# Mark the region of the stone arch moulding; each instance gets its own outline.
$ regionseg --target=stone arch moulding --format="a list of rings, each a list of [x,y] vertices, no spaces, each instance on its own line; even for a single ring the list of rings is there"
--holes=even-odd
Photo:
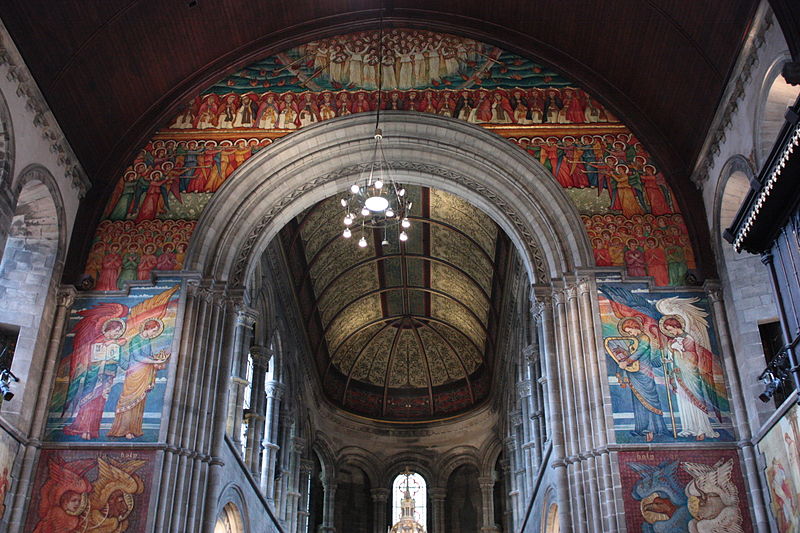
[[[762,127],[771,90],[774,83],[778,78],[782,76],[782,69],[785,64],[792,61],[791,56],[788,50],[784,50],[773,58],[765,72],[758,90],[758,94],[753,116],[753,148],[756,164],[760,167],[765,159],[769,154],[764,152],[762,148],[762,142],[769,141],[763,138],[765,133]],[[773,134],[777,136],[777,129]],[[774,139],[769,144],[774,143]]]
[[[11,188],[13,200],[13,204],[16,208],[21,193],[25,186],[32,182],[37,181],[43,185],[48,191],[50,200],[52,200],[55,210],[56,221],[55,222],[58,228],[58,248],[54,270],[62,264],[65,257],[66,249],[68,243],[67,238],[67,224],[64,201],[56,179],[48,169],[38,164],[31,164],[24,168],[15,179]],[[54,276],[54,280],[60,278],[60,270],[57,277]]]
[[[485,212],[507,233],[519,252],[532,283],[545,283],[577,268],[593,266],[593,254],[577,210],[545,168],[511,143],[479,127],[453,119],[425,114],[386,112],[382,120],[384,153],[403,183],[436,187],[465,198]],[[305,209],[326,198],[345,190],[373,159],[375,116],[367,113],[322,122],[285,137],[253,157],[233,174],[217,192],[201,217],[189,248],[184,268],[227,283],[231,288],[243,286],[250,280],[260,256],[282,227]]]
[[[0,187],[4,187],[8,191],[14,175],[15,148],[14,143],[14,130],[10,112],[4,95],[0,92]]]
[[[217,508],[215,516],[220,517],[228,505],[233,504],[238,514],[238,518],[241,520],[244,533],[252,531],[250,523],[246,500],[243,495],[242,490],[237,484],[230,482],[223,489],[217,502]]]

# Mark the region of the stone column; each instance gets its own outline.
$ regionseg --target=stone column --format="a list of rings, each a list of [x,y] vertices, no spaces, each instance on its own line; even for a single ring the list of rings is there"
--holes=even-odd
[[[31,438],[24,448],[23,460],[18,482],[11,504],[12,508],[9,517],[9,529],[14,530],[15,525],[21,531],[25,517],[22,512],[27,502],[26,497],[34,472],[34,466],[41,443],[39,439],[43,431],[47,416],[49,396],[56,368],[56,362],[61,350],[62,341],[67,323],[69,319],[69,312],[74,302],[77,292],[73,286],[65,286],[60,288],[56,298],[56,309],[46,354],[46,360],[43,367],[44,373],[39,384],[38,394],[30,427]]]
[[[483,524],[481,528],[481,533],[497,533],[498,529],[495,522],[494,511],[494,497],[493,490],[495,481],[494,478],[489,476],[485,477],[478,477],[482,498],[482,510]]]
[[[256,479],[260,477],[261,446],[264,436],[266,417],[266,404],[265,377],[272,352],[263,346],[250,346],[250,352],[254,365],[252,389],[252,397],[250,421],[246,451],[245,462]]]
[[[246,387],[249,383],[246,377],[250,339],[252,338],[252,329],[257,316],[255,310],[241,304],[236,310],[236,318],[231,361],[230,392],[228,396],[228,412],[226,428],[228,434],[237,450],[242,450],[241,435],[241,429],[243,421],[244,396]]]
[[[513,531],[520,526],[515,523],[513,504],[506,504],[503,517],[503,532],[509,532]],[[511,499],[510,480],[510,464],[508,459],[500,459],[500,466],[503,474],[504,490],[504,495],[507,502]]]
[[[322,483],[324,494],[322,523],[317,529],[317,533],[336,533],[334,522],[335,502],[335,494],[337,486],[335,478],[332,473],[321,473],[320,478]]]
[[[279,448],[276,442],[279,422],[280,403],[285,387],[282,383],[271,381],[265,385],[266,400],[265,421],[265,432],[263,442],[261,478],[261,491],[268,501],[273,502],[277,452]]]
[[[603,408],[604,402],[602,392],[603,380],[606,380],[605,372],[601,372],[600,357],[598,350],[598,340],[595,327],[594,299],[597,293],[593,283],[588,279],[582,279],[577,283],[579,323],[584,341],[583,356],[586,382],[588,387],[587,398],[591,423],[593,430],[589,441],[590,447],[586,449],[587,458],[593,471],[593,482],[597,488],[597,501],[599,514],[595,516],[595,524],[600,524],[603,531],[613,533],[619,531],[618,517],[624,514],[624,510],[617,510],[617,502],[613,484],[611,460],[607,444],[605,412]]]
[[[388,500],[391,490],[386,488],[373,488],[370,492],[371,496],[373,513],[374,533],[387,533],[388,521],[386,514]]]
[[[297,529],[299,506],[301,495],[299,484],[300,482],[300,458],[305,448],[305,440],[298,437],[292,438],[291,452],[289,455],[289,465],[287,475],[288,479],[285,499],[286,501],[286,506],[284,510],[284,522],[286,526],[286,531],[293,532]]]
[[[298,513],[297,528],[297,533],[307,533],[308,529],[309,510],[311,483],[311,477],[313,470],[313,461],[301,459],[299,465],[299,469],[300,473],[298,490],[300,494],[300,501]]]
[[[548,287],[534,287],[532,305],[532,315],[536,321],[541,335],[540,349],[545,362],[545,374],[548,385],[548,402],[550,417],[550,434],[552,442],[552,454],[551,465],[555,471],[556,499],[558,504],[560,528],[560,533],[572,533],[571,517],[572,512],[567,471],[564,426],[564,420],[562,415],[561,384],[558,370],[553,303],[551,297],[552,290]]]
[[[770,530],[763,494],[764,489],[761,485],[761,477],[756,460],[756,453],[753,445],[751,432],[743,397],[740,376],[734,360],[734,352],[721,288],[718,282],[710,280],[703,283],[711,304],[715,328],[719,337],[726,372],[731,391],[729,391],[733,405],[733,419],[737,421],[739,444],[742,454],[746,473],[745,477],[751,497],[754,523],[759,533],[765,533]]]

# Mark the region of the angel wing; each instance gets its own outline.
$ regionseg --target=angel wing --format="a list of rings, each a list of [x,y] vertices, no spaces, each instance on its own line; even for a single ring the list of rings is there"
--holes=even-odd
[[[73,350],[69,357],[69,382],[66,398],[63,407],[63,413],[75,404],[76,400],[84,395],[86,386],[87,372],[91,363],[92,351],[92,345],[103,339],[103,326],[109,319],[125,317],[128,313],[128,307],[123,304],[111,302],[104,302],[76,313],[83,318],[71,329],[74,334],[73,343]]]
[[[605,294],[610,302],[613,311],[616,317],[620,319],[632,317],[639,318],[647,329],[652,339],[662,348],[664,344],[664,339],[658,327],[658,322],[663,315],[650,301],[640,295],[636,294],[625,288],[608,285],[599,285],[598,289]]]
[[[148,320],[156,318],[160,319],[165,316],[171,298],[179,289],[181,285],[176,285],[144,301],[131,308],[127,321],[127,326],[124,336],[128,341],[140,332],[140,326]]]
[[[655,307],[664,315],[679,315],[685,322],[685,331],[694,338],[697,343],[707,350],[711,351],[711,344],[708,329],[707,312],[695,304],[700,301],[698,297],[685,298],[681,297],[668,297],[660,300],[656,302]]]
[[[91,491],[91,485],[85,477],[85,473],[93,467],[95,463],[93,459],[73,461],[68,463],[58,459],[50,459],[48,463],[48,478],[41,488],[39,510],[42,516],[46,515],[49,509],[60,504],[61,497],[67,490],[81,494]]]

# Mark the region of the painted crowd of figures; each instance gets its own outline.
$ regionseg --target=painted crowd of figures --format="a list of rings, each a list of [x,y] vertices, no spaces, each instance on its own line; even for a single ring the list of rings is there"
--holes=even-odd
[[[612,390],[612,406],[616,414],[632,413],[633,427],[627,430],[618,427],[617,434],[624,440],[636,442],[719,439],[726,440],[733,437],[729,431],[722,433],[716,429],[730,426],[728,401],[722,368],[712,340],[713,332],[708,320],[709,314],[696,296],[660,296],[636,293],[622,286],[600,284],[604,344],[608,359],[609,384],[617,390]],[[627,424],[621,417],[614,421],[619,426]]]
[[[456,118],[474,123],[531,125],[540,124],[582,124],[616,122],[615,118],[596,101],[579,88],[488,89],[382,91],[381,106],[384,110],[415,111]],[[332,118],[372,111],[378,108],[378,91],[326,91],[319,93],[306,91],[301,93],[252,92],[219,94],[213,93],[198,97],[189,103],[168,127],[175,129],[282,129],[293,130]]]
[[[188,193],[214,193],[238,167],[259,150],[272,143],[271,139],[236,139],[217,142],[213,140],[191,140],[187,141],[163,140],[152,141],[144,148],[126,171],[117,186],[107,206],[105,217],[110,220],[131,220],[138,222],[153,220],[169,212],[174,205],[183,203],[184,195]]]
[[[87,531],[102,533],[124,533],[133,525],[135,531],[144,526],[138,519],[137,507],[145,510],[146,506],[140,499],[146,490],[145,480],[141,471],[146,469],[149,460],[140,458],[130,459],[108,455],[68,460],[61,456],[71,453],[48,451],[41,456],[41,464],[46,466],[46,478],[44,468],[40,468],[40,477],[45,479],[39,490],[28,516],[27,531],[34,533],[82,533]]]
[[[391,29],[381,36],[379,31],[365,31],[311,42],[296,49],[298,57],[295,62],[313,70],[311,76],[317,77],[324,74],[334,85],[376,89],[380,87],[404,89],[441,84],[446,78],[473,70],[476,64],[487,58],[493,57],[494,49],[471,39],[421,30]]]
[[[620,212],[627,216],[649,213],[655,215],[664,215],[679,212],[674,197],[663,173],[657,170],[649,154],[632,134],[624,132],[618,134],[537,137],[512,139],[550,171],[563,188],[596,188],[597,196],[608,195],[608,210]]]
[[[664,460],[657,464],[627,460],[638,456],[639,452],[622,452],[620,458],[624,484],[628,486],[631,472],[637,476],[632,488],[626,489],[638,506],[637,511],[632,511],[633,505],[627,505],[629,530],[645,533],[696,533],[705,532],[744,533],[750,530],[750,520],[740,493],[742,485],[741,476],[736,465],[737,457],[725,458],[731,453],[707,452],[695,452],[694,457],[687,457],[685,453],[679,454],[684,460]],[[701,462],[706,455],[716,454],[724,456],[712,464]]]
[[[94,242],[86,263],[85,273],[95,280],[95,289],[104,291],[123,289],[126,281],[149,280],[153,271],[174,271],[182,268],[189,240],[197,221],[181,220],[161,220],[145,221],[137,224],[132,221],[118,222],[106,220],[99,225]]]
[[[651,276],[657,286],[672,285],[676,286],[687,285],[686,276],[690,269],[695,268],[695,259],[688,239],[686,226],[680,214],[657,216],[651,214],[635,215],[629,218],[622,215],[605,215],[581,216],[586,227],[594,252],[595,263],[598,267],[609,266],[624,266],[628,275],[635,277]]]

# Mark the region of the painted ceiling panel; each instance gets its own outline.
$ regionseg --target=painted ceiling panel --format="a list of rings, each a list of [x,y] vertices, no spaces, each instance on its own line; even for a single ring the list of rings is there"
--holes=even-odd
[[[477,347],[482,348],[485,338],[483,330],[485,326],[479,322],[466,310],[454,301],[438,295],[431,295],[431,316],[452,325],[468,337]]]
[[[325,292],[318,301],[318,306],[323,324],[325,327],[334,315],[345,306],[367,292],[379,289],[380,285],[374,264],[365,264],[354,269],[345,276],[335,282]]]
[[[405,187],[415,206],[408,241],[402,244],[389,237],[390,244],[381,246],[382,234],[368,230],[366,249],[356,246],[362,230],[356,227],[350,240],[340,237],[343,226],[339,197],[329,198],[299,216],[281,240],[285,244],[296,248],[286,255],[305,257],[306,272],[292,272],[296,280],[310,279],[313,291],[297,289],[306,324],[321,323],[325,331],[321,351],[328,350],[329,365],[323,377],[345,385],[325,388],[338,398],[329,398],[337,405],[368,417],[380,412],[385,420],[435,418],[440,404],[442,415],[467,410],[487,396],[474,394],[473,381],[485,379],[492,368],[483,361],[495,312],[488,302],[497,278],[502,283],[505,264],[495,271],[494,257],[507,257],[508,239],[491,219],[465,201],[442,191],[416,186]],[[460,398],[459,403],[443,402],[444,398]]]
[[[328,326],[326,336],[330,349],[335,350],[348,335],[359,328],[369,323],[382,317],[379,296],[373,295],[364,298],[343,310],[333,322]]]
[[[431,288],[436,289],[448,294],[468,308],[481,322],[486,323],[489,311],[489,303],[480,291],[476,290],[476,287],[471,279],[464,274],[446,266],[434,262],[431,266]]]
[[[430,200],[430,207],[431,217],[439,220],[461,229],[467,235],[473,238],[489,257],[493,257],[497,236],[498,228],[488,215],[477,209],[465,200],[457,196],[435,189],[431,189]]]
[[[481,287],[488,295],[491,291],[491,281],[493,274],[493,267],[490,259],[480,252],[480,248],[475,245],[473,241],[461,234],[436,225],[431,225],[430,229],[431,239],[431,255],[458,266],[479,283]]]

